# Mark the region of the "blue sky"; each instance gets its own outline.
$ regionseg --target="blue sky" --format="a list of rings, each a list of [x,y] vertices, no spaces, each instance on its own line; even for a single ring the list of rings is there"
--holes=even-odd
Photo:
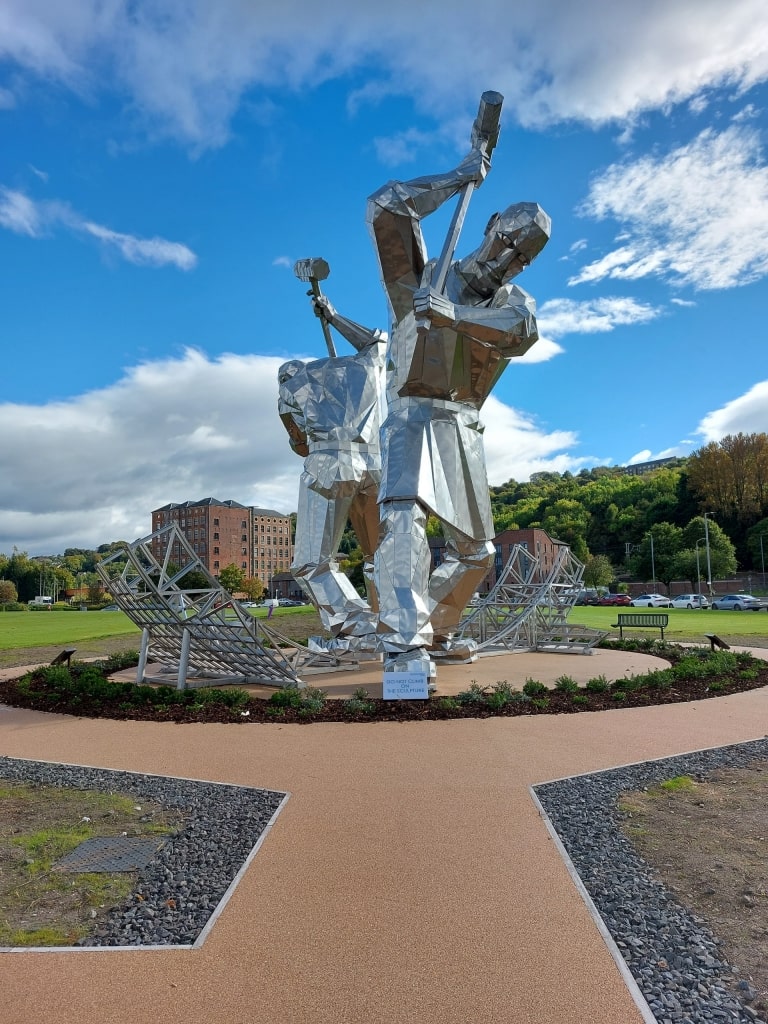
[[[212,496],[292,511],[301,467],[276,416],[276,369],[287,358],[325,355],[323,336],[291,266],[299,257],[324,256],[332,269],[325,290],[341,312],[371,326],[387,327],[385,303],[365,222],[365,198],[385,181],[448,169],[462,158],[481,91],[494,88],[505,95],[502,133],[489,176],[472,201],[458,253],[474,248],[490,214],[516,201],[538,201],[553,219],[551,243],[517,281],[537,299],[541,339],[524,358],[512,362],[484,409],[489,477],[494,485],[541,470],[566,471],[687,453],[728,433],[768,430],[768,360],[765,356],[768,258],[768,169],[765,156],[768,65],[768,10],[761,0],[648,0],[644,3],[550,0],[518,8],[499,2],[362,5],[345,0],[287,0],[266,10],[234,0],[0,0],[0,551],[44,554],[148,534],[152,509],[168,502]],[[438,254],[449,210],[425,224],[430,252]]]

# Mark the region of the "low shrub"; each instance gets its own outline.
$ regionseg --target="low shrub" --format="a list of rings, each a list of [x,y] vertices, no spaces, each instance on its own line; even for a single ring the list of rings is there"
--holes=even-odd
[[[578,692],[579,687],[577,682],[572,677],[564,675],[557,678],[554,683],[554,688],[559,692],[567,694],[573,694]]]
[[[374,713],[377,707],[376,703],[370,699],[368,691],[364,688],[359,688],[354,691],[352,697],[343,702],[342,707],[345,713],[352,715],[363,714],[370,714]]]
[[[529,677],[525,682],[522,689],[523,694],[533,698],[540,695],[548,693],[548,688],[540,682]]]
[[[600,675],[589,679],[586,684],[586,690],[592,693],[603,693],[609,690],[609,683],[605,675]]]
[[[479,685],[476,681],[472,681],[468,689],[460,692],[456,696],[457,702],[462,705],[481,704],[485,703],[487,695],[487,689]]]

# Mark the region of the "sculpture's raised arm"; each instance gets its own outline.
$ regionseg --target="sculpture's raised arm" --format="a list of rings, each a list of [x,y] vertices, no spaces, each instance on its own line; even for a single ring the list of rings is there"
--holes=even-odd
[[[344,316],[340,315],[325,295],[313,299],[313,303],[315,314],[326,323],[333,327],[359,352],[374,344],[387,342],[387,333],[377,329],[369,329]]]
[[[419,177],[405,182],[391,181],[369,197],[367,209],[367,222],[378,256],[383,283],[388,295],[396,323],[413,309],[413,293],[419,288],[422,274],[428,258],[420,223],[421,219],[437,210],[441,205],[453,197],[470,181],[479,187],[487,173],[490,162],[481,149],[473,148],[465,159],[453,170],[444,173]]]

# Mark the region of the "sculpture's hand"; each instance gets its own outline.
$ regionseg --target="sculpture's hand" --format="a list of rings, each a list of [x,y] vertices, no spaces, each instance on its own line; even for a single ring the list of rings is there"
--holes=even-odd
[[[332,324],[333,318],[337,315],[337,311],[325,295],[319,295],[312,298],[314,312],[316,316],[328,324]]]
[[[484,150],[474,147],[460,164],[456,170],[464,182],[472,181],[477,189],[484,180],[490,168],[490,157],[485,154]]]
[[[431,288],[421,288],[414,293],[413,305],[414,311],[418,320],[429,320],[433,326],[445,326],[454,323],[455,317],[455,308],[453,303],[443,295]]]

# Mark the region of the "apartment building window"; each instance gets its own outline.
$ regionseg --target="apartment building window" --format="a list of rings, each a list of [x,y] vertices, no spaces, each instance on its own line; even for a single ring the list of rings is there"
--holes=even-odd
[[[243,542],[247,542],[248,539],[247,534],[243,534],[242,536],[241,534],[241,541]]]
[[[246,568],[247,570],[247,563],[243,561],[241,564],[241,568],[245,570]]]
[[[247,527],[247,522],[245,521],[241,521],[241,527],[242,529],[246,529]]]
[[[214,518],[213,520],[213,524],[214,526],[218,526],[219,524],[219,518]]]
[[[214,561],[214,564],[213,562],[214,569],[218,569],[219,567],[219,561]]]
[[[219,532],[214,532],[213,537],[214,540],[219,540]]]
[[[214,554],[219,554],[220,552],[220,550],[218,546],[214,546]]]
[[[241,550],[241,554],[243,555],[247,555],[247,548],[245,547],[244,546]]]

